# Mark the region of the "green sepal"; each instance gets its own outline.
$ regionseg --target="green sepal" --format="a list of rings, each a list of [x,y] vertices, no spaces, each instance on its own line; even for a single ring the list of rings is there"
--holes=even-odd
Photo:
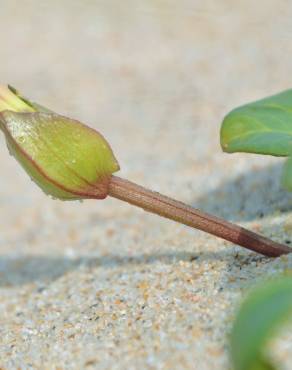
[[[13,88],[5,88],[0,86],[0,128],[4,132],[9,151],[18,161],[36,184],[47,194],[59,199],[68,200],[91,198],[102,199],[107,196],[111,174],[119,170],[119,166],[109,145],[100,133],[78,121],[53,113],[39,105],[31,102],[24,98]]]

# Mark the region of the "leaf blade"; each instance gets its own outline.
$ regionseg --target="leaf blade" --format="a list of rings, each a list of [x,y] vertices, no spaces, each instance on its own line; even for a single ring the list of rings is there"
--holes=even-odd
[[[231,111],[224,119],[221,127],[220,138],[222,149],[226,152],[230,153],[237,152],[244,152],[262,154],[267,154],[277,156],[287,156],[291,154],[292,150],[292,88],[276,95],[242,106]]]
[[[288,316],[292,314],[292,277],[284,277],[260,286],[255,289],[247,298],[241,307],[233,328],[231,336],[231,354],[235,370],[247,370],[268,369],[273,368],[262,356],[262,350],[270,337],[277,328]]]

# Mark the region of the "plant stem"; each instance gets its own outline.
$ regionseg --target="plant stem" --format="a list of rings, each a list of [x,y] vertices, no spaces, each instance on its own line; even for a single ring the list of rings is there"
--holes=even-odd
[[[276,257],[281,255],[290,253],[292,249],[282,244],[278,243],[246,229],[217,217],[210,215],[183,203],[147,189],[129,181],[115,176],[112,176],[109,188],[109,195],[118,199],[122,200],[139,207],[147,211],[175,221],[183,224],[209,233],[231,242],[269,257]]]

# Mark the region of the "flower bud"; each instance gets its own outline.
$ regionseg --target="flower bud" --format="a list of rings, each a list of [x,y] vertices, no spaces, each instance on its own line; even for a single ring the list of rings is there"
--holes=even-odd
[[[30,176],[33,181],[37,183],[45,193],[59,199],[68,200],[91,198],[102,199],[107,196],[111,174],[119,170],[119,166],[108,143],[97,131],[75,120],[53,113],[46,109],[21,97],[14,89],[0,86],[0,128],[5,134],[8,149]]]

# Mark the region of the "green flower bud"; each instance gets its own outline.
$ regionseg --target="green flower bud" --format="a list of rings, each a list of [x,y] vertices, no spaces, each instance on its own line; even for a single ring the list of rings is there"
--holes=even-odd
[[[119,170],[119,166],[108,143],[97,131],[75,120],[53,113],[46,109],[21,97],[15,89],[0,86],[0,129],[4,132],[9,151],[15,157],[32,179],[47,194],[62,200],[71,200],[89,198],[102,199],[107,196],[111,174]]]

